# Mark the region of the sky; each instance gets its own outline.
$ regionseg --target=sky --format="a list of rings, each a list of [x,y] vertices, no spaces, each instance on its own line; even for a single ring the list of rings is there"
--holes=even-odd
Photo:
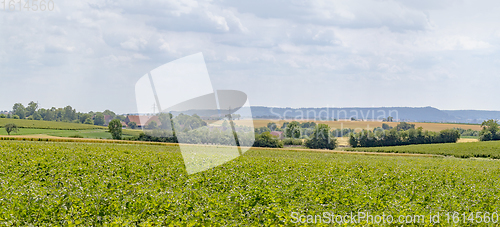
[[[136,82],[148,72],[164,64],[199,52],[203,53],[214,89],[238,90],[247,93],[250,105],[282,107],[418,107],[431,106],[441,109],[467,109],[500,110],[500,48],[500,1],[405,0],[401,1],[378,0],[340,1],[322,0],[300,1],[267,0],[241,1],[216,0],[210,1],[174,0],[114,1],[73,1],[53,0],[54,11],[9,11],[0,7],[0,110],[11,110],[14,103],[37,101],[42,108],[72,106],[79,111],[100,111],[110,109],[118,113],[137,113],[134,87]]]

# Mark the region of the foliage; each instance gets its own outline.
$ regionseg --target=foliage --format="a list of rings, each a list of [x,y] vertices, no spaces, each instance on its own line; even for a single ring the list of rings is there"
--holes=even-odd
[[[446,129],[441,131],[437,133],[435,132],[424,131],[420,126],[418,129],[412,129],[405,131],[399,131],[395,128],[388,130],[376,130],[373,132],[365,130],[361,131],[361,132],[351,136],[349,143],[354,147],[371,147],[390,146],[394,146],[416,144],[446,143],[453,143],[457,142],[460,137],[459,131],[455,129]]]
[[[299,146],[303,145],[303,140],[301,139],[286,138],[282,140],[283,144],[286,145],[294,145],[296,146],[301,145]]]
[[[26,116],[32,116],[38,108],[38,103],[36,103],[33,101],[31,101],[25,109]]]
[[[92,119],[91,118],[87,118],[84,123],[84,124],[93,125],[94,123]]]
[[[99,112],[99,113],[96,114],[94,118],[94,124],[97,125],[101,126],[105,124],[105,121],[104,114]]]
[[[270,132],[265,132],[259,135],[256,135],[254,144],[252,145],[255,147],[262,147],[279,148],[283,148],[284,146],[282,141],[281,141],[276,137],[270,134]]]
[[[500,140],[500,134],[499,125],[497,121],[495,120],[486,120],[488,121],[484,121],[481,125],[482,129],[479,134],[481,142],[482,141],[487,141],[496,140]]]
[[[271,131],[275,131],[277,128],[277,124],[274,122],[270,122],[267,124],[267,128]]]
[[[207,123],[202,120],[199,116],[195,114],[191,116],[190,115],[186,115],[181,113],[174,118],[174,124],[176,129],[187,130],[191,130],[199,128],[205,126],[207,126]]]
[[[20,119],[19,115],[15,115],[15,114],[11,117],[14,119]]]
[[[255,128],[254,130],[256,134],[261,134],[265,132],[271,132],[270,128],[268,127],[258,127],[260,128]]]
[[[12,111],[14,115],[17,115],[20,119],[24,119],[26,116],[26,110],[24,106],[20,103],[15,103],[13,107],[13,111]]]
[[[474,137],[478,137],[480,132],[475,130],[469,129],[457,128],[453,128],[457,130],[458,130],[461,135],[461,136]]]
[[[316,123],[314,122],[304,122],[300,124],[300,127],[303,128],[314,128],[316,127]]]
[[[496,161],[478,161],[444,158],[369,156],[361,155],[346,155],[301,151],[252,149],[240,157],[221,166],[193,175],[187,175],[181,154],[176,146],[126,145],[71,143],[50,143],[14,141],[0,141],[2,189],[0,195],[0,218],[5,225],[20,226],[187,226],[292,226],[291,212],[302,214],[321,214],[326,211],[347,214],[367,211],[371,214],[390,214],[394,216],[414,214],[425,215],[448,212],[468,213],[473,212],[494,212],[500,210],[500,163]],[[447,146],[456,144],[442,144],[433,146]],[[447,225],[445,220],[441,220],[443,225]],[[365,222],[359,226],[369,226]]]
[[[349,139],[349,141],[348,142],[351,147],[355,148],[359,146],[358,141],[354,134],[350,134]]]
[[[122,136],[122,126],[120,120],[116,119],[115,119],[111,121],[110,122],[108,126],[109,130],[109,131],[111,134],[113,139],[115,139],[120,140]]]
[[[130,122],[127,124],[129,128],[133,129],[137,128],[137,124],[134,122]]]
[[[19,130],[17,125],[12,123],[8,123],[10,124],[6,124],[4,127],[6,131],[8,134],[9,136],[11,132],[18,132],[18,130]]]
[[[286,125],[284,132],[284,136],[288,138],[300,138],[301,134],[301,129],[298,121],[293,121],[287,124]]]
[[[0,118],[5,118],[8,117],[4,114],[0,114]]]
[[[150,121],[146,126],[145,128],[149,130],[157,129],[158,125],[156,121]]]
[[[336,140],[333,136],[332,138],[330,132],[330,128],[328,125],[324,124],[318,124],[315,128],[313,135],[312,133],[312,138],[311,138],[307,140],[306,139],[305,146],[312,149],[328,149],[332,150],[336,148],[337,144]]]
[[[411,124],[406,122],[400,122],[396,127],[397,131],[404,131],[412,129],[415,129],[415,124]]]

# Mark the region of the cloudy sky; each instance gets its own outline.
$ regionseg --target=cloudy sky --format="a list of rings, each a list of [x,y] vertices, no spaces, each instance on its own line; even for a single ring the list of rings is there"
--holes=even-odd
[[[500,110],[500,26],[500,1],[452,1],[418,0],[388,1],[384,0],[336,1],[295,1],[269,0],[239,1],[218,0],[210,1],[127,1],[74,1],[52,0],[56,6],[53,12],[0,10],[0,110],[10,110],[15,102],[39,101],[41,107],[70,105],[81,111],[112,109],[119,113],[136,112],[134,86],[138,79],[154,68],[184,56],[203,52],[214,88],[240,90],[246,92],[252,105],[291,107],[326,107],[431,106],[443,109],[473,109]]]

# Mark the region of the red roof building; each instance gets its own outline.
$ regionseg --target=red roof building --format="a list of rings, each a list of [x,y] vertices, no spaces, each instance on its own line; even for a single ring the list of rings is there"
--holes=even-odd
[[[127,115],[127,119],[126,117],[125,122],[128,126],[129,121],[130,122],[135,122],[137,126],[137,127],[142,128],[148,125],[151,121],[155,121],[156,122],[158,126],[162,124],[161,123],[158,118],[157,116],[139,115]]]

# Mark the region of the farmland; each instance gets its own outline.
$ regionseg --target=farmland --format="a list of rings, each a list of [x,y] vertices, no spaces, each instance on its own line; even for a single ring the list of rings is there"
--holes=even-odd
[[[46,129],[69,130],[95,129],[106,129],[106,127],[93,125],[64,122],[34,120],[18,119],[0,118],[0,127],[2,127],[8,123],[12,123],[16,124],[19,128],[29,128]]]
[[[500,141],[489,141],[487,142],[474,142],[439,144],[408,145],[406,146],[380,147],[360,148],[348,148],[344,150],[351,151],[380,152],[387,153],[403,153],[426,154],[434,154],[441,155],[452,156],[460,158],[468,158],[472,157],[500,159]]]
[[[9,134],[1,127],[8,123],[14,123],[19,127],[19,131],[11,134],[11,136],[19,136],[39,138],[48,137],[79,137],[84,138],[107,139],[112,139],[111,134],[107,131],[107,127],[101,126],[83,124],[51,121],[31,120],[8,119],[4,118],[0,118],[0,136],[5,136]],[[141,130],[123,129],[124,138],[133,136],[137,136],[143,131]]]
[[[383,123],[385,123],[394,128],[399,122],[391,122],[369,121],[315,121],[318,123],[327,124],[333,129],[350,128],[354,129],[358,129],[357,131],[368,128],[372,130],[377,127],[381,127]],[[459,128],[477,130],[481,130],[481,125],[465,124],[439,123],[426,123],[414,122],[416,128],[421,127],[425,130],[433,131],[438,132],[445,129]],[[271,122],[275,122],[280,127],[285,121],[283,120],[259,119],[254,119],[253,122],[255,128],[267,126],[267,123]],[[252,122],[249,120],[235,120],[235,124],[240,125],[250,126]],[[314,120],[302,120],[301,122],[308,122]],[[293,120],[286,120],[291,121]]]
[[[190,224],[199,225],[254,225],[291,224],[290,212],[305,214],[320,214],[324,212],[334,212],[338,214],[365,211],[376,214],[407,215],[453,211],[460,212],[495,212],[500,208],[500,162],[490,159],[478,160],[436,157],[412,157],[356,155],[303,151],[263,149],[253,149],[236,159],[207,171],[188,176],[184,168],[181,154],[176,146],[71,143],[16,141],[0,141],[0,223],[10,225],[57,225],[78,224],[87,226],[104,224],[131,225],[143,224],[172,225]],[[497,144],[483,143],[496,148]]]

